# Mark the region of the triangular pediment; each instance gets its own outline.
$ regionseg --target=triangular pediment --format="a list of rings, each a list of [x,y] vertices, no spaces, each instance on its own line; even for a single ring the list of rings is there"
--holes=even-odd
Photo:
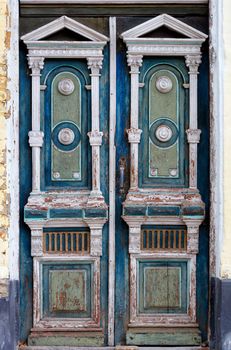
[[[121,36],[124,40],[129,39],[133,39],[142,37],[143,38],[146,36],[144,35],[159,29],[162,27],[166,27],[170,30],[175,32],[189,39],[199,39],[204,41],[207,37],[207,35],[201,32],[179,20],[171,16],[166,14],[162,14],[135,27],[129,30],[122,33]]]
[[[108,41],[108,38],[104,35],[66,16],[63,16],[27,34],[22,36],[21,38],[24,42],[35,41],[39,41],[45,39],[50,36],[64,29],[66,29],[83,37],[90,41],[97,42],[103,42]]]

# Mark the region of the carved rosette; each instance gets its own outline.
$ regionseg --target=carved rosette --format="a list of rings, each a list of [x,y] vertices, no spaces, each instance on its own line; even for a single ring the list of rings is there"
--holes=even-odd
[[[165,94],[166,93],[170,92],[172,90],[173,86],[172,80],[169,77],[165,76],[161,76],[157,79],[156,83],[156,87],[158,91]]]
[[[28,133],[29,139],[30,148],[31,147],[42,147],[43,143],[44,133],[40,131],[31,131]]]
[[[103,132],[97,131],[90,131],[92,132],[88,132],[89,141],[91,146],[101,146],[102,142],[102,140]]]
[[[198,68],[201,63],[201,55],[186,55],[185,58],[186,65],[189,69],[189,74],[198,74]]]
[[[129,143],[140,143],[141,135],[142,131],[141,129],[131,128],[127,130],[128,135],[128,139]]]
[[[75,86],[72,80],[68,78],[63,78],[65,79],[61,79],[58,84],[58,91],[63,95],[67,96],[73,93],[74,92]]]
[[[201,130],[199,129],[188,129],[187,131],[186,129],[188,143],[193,143],[191,144],[195,143],[193,144],[197,143],[196,144],[200,142],[200,138]]]
[[[137,74],[139,73],[139,69],[142,65],[143,61],[143,56],[141,55],[127,55],[127,61],[128,65],[130,68],[130,73],[133,74]]]
[[[44,57],[33,57],[29,56],[28,59],[28,63],[29,67],[32,71],[31,77],[32,76],[40,76],[40,71],[43,69],[44,65]]]

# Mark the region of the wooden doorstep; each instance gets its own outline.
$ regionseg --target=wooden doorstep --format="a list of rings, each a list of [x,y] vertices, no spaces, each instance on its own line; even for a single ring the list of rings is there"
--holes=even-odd
[[[63,347],[57,346],[23,346],[23,345],[19,347],[19,350],[116,350],[116,347],[75,347],[61,346]],[[185,347],[181,346],[183,347],[137,347],[138,350],[209,350],[209,347]],[[130,346],[120,346],[121,350],[123,348],[124,350],[128,349],[129,350]]]

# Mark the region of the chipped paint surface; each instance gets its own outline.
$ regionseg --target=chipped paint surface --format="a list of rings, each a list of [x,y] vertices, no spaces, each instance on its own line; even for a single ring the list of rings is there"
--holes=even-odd
[[[230,114],[231,106],[230,96],[231,86],[231,81],[230,77],[231,73],[231,32],[230,28],[231,18],[231,4],[229,0],[223,0],[223,19],[224,17],[223,26],[224,50],[224,119],[224,233],[222,246],[221,253],[221,278],[231,278],[231,260],[230,256],[231,244],[230,219],[231,199],[231,182],[230,178],[231,168],[231,153],[230,155],[231,139],[230,137],[231,133],[231,118]]]
[[[7,120],[10,116],[10,110],[7,104],[10,98],[10,93],[7,87],[8,82],[7,55],[10,45],[11,34],[9,30],[10,28],[10,17],[8,9],[8,2],[3,0],[0,5],[0,281],[3,281],[0,285],[0,295],[4,296],[7,292],[7,288],[4,287],[5,283],[9,275],[8,258],[9,253],[8,244],[9,211],[9,192],[7,184],[7,166],[6,162],[7,136]]]

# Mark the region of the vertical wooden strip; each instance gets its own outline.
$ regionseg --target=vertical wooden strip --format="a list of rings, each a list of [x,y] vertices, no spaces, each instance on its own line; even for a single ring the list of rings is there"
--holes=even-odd
[[[64,233],[60,232],[60,251],[62,254],[63,250],[63,234]]]
[[[65,251],[68,252],[68,235],[69,234],[65,233]]]
[[[115,228],[115,179],[116,171],[115,164],[116,148],[114,142],[115,138],[116,120],[116,18],[111,16],[109,20],[110,34],[110,95],[109,128],[109,253],[109,260],[108,283],[108,346],[114,346],[114,319],[115,297]]]
[[[73,242],[74,236],[73,238],[74,232],[72,232],[70,233],[71,245],[71,252],[74,252],[74,246]]]
[[[182,232],[183,231],[179,230],[178,241],[178,247],[181,251],[182,247]]]
[[[158,230],[157,233],[157,249],[160,249],[160,230]]]
[[[178,231],[174,230],[173,233],[174,233],[173,238],[173,248],[175,251],[176,247],[176,232]]]
[[[57,232],[55,232],[54,235],[54,251],[57,252]]]
[[[52,233],[49,232],[49,246],[48,251],[51,252],[52,250]]]

